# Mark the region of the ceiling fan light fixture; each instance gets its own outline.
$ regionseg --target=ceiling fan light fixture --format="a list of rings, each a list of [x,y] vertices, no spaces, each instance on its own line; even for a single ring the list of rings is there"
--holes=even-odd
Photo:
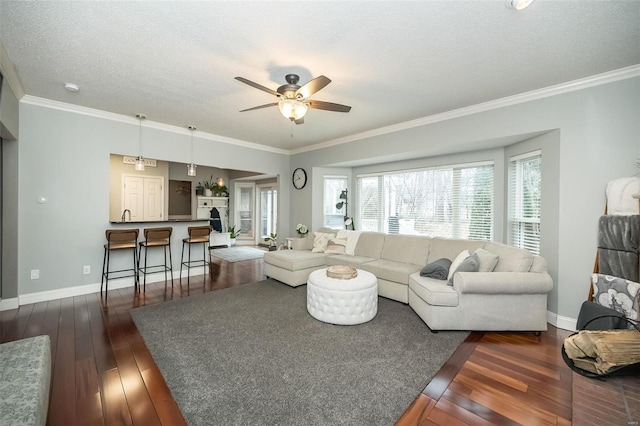
[[[298,120],[304,117],[308,110],[308,105],[301,101],[295,99],[283,98],[278,103],[278,107],[282,115],[286,118],[292,120]]]

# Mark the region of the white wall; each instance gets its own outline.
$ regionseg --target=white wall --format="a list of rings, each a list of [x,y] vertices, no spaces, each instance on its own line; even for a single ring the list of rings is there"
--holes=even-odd
[[[640,155],[640,77],[633,78],[473,114],[291,156],[291,167],[327,167],[357,161],[361,164],[379,164],[399,153],[408,154],[414,158],[429,157],[431,152],[473,151],[474,147],[486,147],[486,141],[513,140],[514,136],[549,133],[528,145],[540,145],[549,155],[549,161],[557,165],[556,181],[545,182],[543,190],[543,204],[550,205],[553,211],[545,212],[544,254],[552,268],[556,269],[555,288],[549,303],[550,310],[561,317],[576,318],[581,302],[586,299],[596,251],[598,217],[604,212],[606,183],[611,179],[636,174],[635,161]],[[297,208],[296,216],[299,221],[310,221],[317,206],[312,206],[310,191],[293,191],[291,201]],[[504,193],[497,192],[496,202],[504,206]],[[550,195],[558,199],[556,208],[553,201],[545,198]],[[470,157],[482,159],[484,151]]]
[[[16,226],[18,230],[18,295],[36,292],[99,283],[103,252],[104,231],[111,226],[109,222],[109,158],[111,153],[138,155],[138,122],[134,118],[93,115],[47,107],[24,99],[20,103],[19,180],[19,218]],[[282,154],[233,145],[209,139],[197,138],[194,142],[195,162],[212,167],[248,170],[274,175],[287,175],[289,170],[289,155]],[[181,128],[172,133],[168,125],[164,128],[144,128],[143,156],[160,160],[188,162],[190,140]],[[281,224],[289,224],[289,194],[285,192],[280,197],[281,213],[279,219]],[[30,269],[40,269],[40,280],[30,280]],[[83,265],[91,265],[91,274],[83,276]],[[37,204],[37,197],[47,197],[48,203]],[[179,245],[173,251],[179,255]],[[180,265],[174,255],[174,265]]]

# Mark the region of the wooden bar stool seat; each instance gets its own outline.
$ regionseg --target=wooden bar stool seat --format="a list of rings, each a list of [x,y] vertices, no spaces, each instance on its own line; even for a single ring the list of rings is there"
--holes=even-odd
[[[180,272],[180,281],[181,283],[182,269],[184,265],[187,269],[187,285],[189,286],[189,268],[204,266],[206,275],[206,266],[210,265],[206,257],[210,240],[209,238],[212,228],[209,224],[206,226],[200,226],[188,227],[188,237],[183,239],[183,244],[182,248]],[[191,260],[191,246],[194,244],[202,244],[203,250],[203,259]],[[184,262],[184,254],[185,246],[188,246],[188,260]]]
[[[143,291],[146,291],[146,277],[148,273],[159,272],[164,271],[165,279],[165,288],[167,283],[167,272],[171,272],[171,280],[173,289],[172,261],[171,252],[171,245],[170,241],[172,233],[172,227],[163,227],[161,228],[145,228],[143,231],[144,241],[139,242],[138,265],[138,272],[143,274]],[[164,264],[148,265],[147,257],[149,248],[162,247],[164,254]],[[145,249],[144,258],[144,266],[140,266],[143,248]],[[167,249],[169,254],[169,263],[167,263]]]
[[[108,283],[109,279],[117,278],[134,277],[134,288],[137,289],[139,283],[137,251],[137,241],[139,233],[139,229],[108,229],[105,233],[107,242],[104,246],[104,252],[102,273],[101,282],[101,295],[104,284],[106,299],[108,292]],[[110,262],[111,252],[117,250],[125,250],[132,249],[133,255],[133,268],[129,268],[117,270],[110,270]],[[125,275],[120,274],[131,272],[131,274]],[[117,277],[111,277],[112,274],[117,274]]]

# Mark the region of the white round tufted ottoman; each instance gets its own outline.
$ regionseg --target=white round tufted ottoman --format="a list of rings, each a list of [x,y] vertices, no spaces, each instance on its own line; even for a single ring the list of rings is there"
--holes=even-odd
[[[358,277],[351,279],[337,279],[326,277],[326,268],[312,272],[309,276],[307,284],[307,309],[311,316],[321,321],[334,324],[343,325],[359,324],[370,321],[377,313],[378,298],[377,287],[377,278],[371,273],[357,269]]]

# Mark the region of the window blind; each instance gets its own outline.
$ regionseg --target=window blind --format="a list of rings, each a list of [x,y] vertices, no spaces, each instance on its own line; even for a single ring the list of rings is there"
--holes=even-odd
[[[357,229],[389,233],[410,234],[472,239],[493,239],[493,196],[494,168],[492,163],[433,167],[434,168],[357,176],[356,197],[357,201],[356,220]]]
[[[541,182],[541,150],[528,153],[510,158],[509,171],[509,244],[526,249],[535,254],[540,254]]]

